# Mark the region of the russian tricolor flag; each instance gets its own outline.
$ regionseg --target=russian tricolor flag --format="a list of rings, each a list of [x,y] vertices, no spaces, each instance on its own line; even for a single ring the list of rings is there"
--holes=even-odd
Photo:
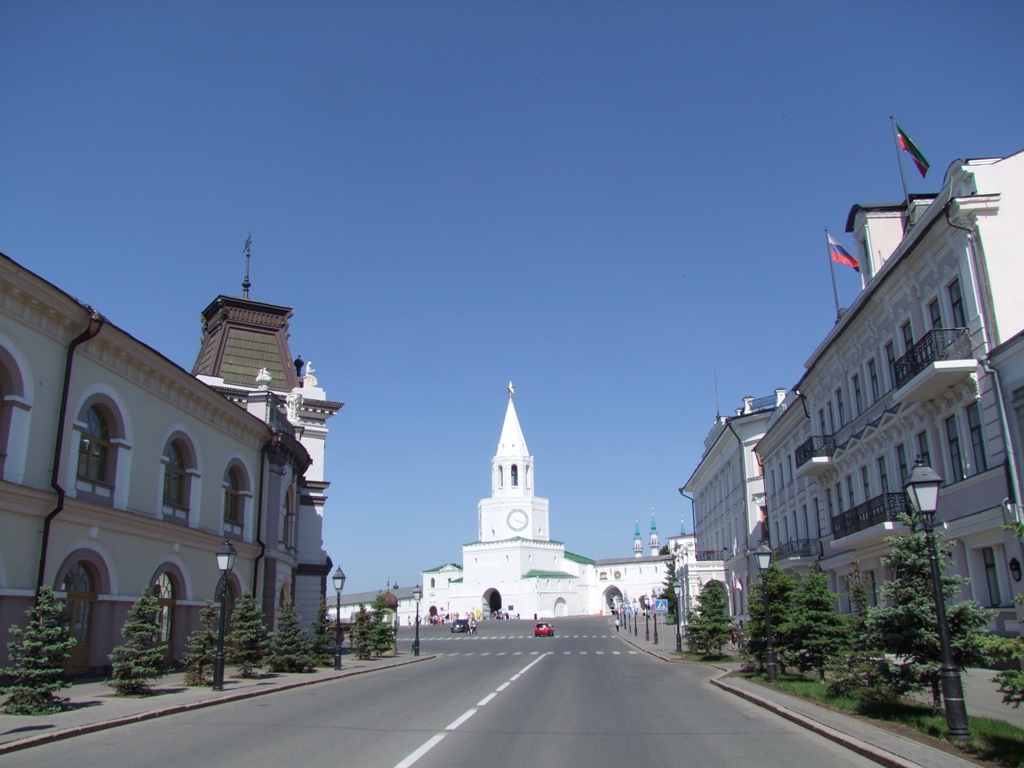
[[[827,238],[829,253],[831,260],[851,267],[859,272],[859,264],[856,258],[850,254],[828,233]]]

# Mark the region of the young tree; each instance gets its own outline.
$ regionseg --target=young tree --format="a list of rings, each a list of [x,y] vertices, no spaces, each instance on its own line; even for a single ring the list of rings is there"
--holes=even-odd
[[[372,648],[370,640],[370,631],[373,621],[371,615],[361,603],[353,618],[352,626],[349,632],[349,641],[351,650],[359,660],[369,660],[372,654]]]
[[[1024,701],[1024,672],[1020,668],[1000,671],[992,680],[998,684],[998,691],[1003,693],[1003,704],[1012,705],[1016,710]],[[984,640],[984,649],[992,657],[1016,661],[1019,667],[1024,655],[1024,640],[1020,637],[1006,637],[990,636]],[[1024,523],[1014,523],[1003,528],[1013,533],[1020,539],[1024,540]],[[1012,599],[1019,604],[1024,602],[1024,593],[1019,593]]]
[[[767,586],[770,619],[773,635],[773,644],[776,651],[784,661],[785,644],[779,629],[786,623],[792,603],[792,599],[796,584],[792,576],[782,571],[774,561],[766,572],[764,582]],[[745,636],[743,646],[743,653],[747,666],[759,670],[765,670],[766,658],[764,601],[764,588],[761,578],[750,583],[749,608],[749,619],[745,628]]]
[[[328,667],[333,666],[333,659],[328,649],[334,639],[335,629],[335,623],[329,620],[325,596],[321,595],[316,617],[312,623],[312,634],[310,642],[310,651],[314,666],[321,667]]]
[[[244,590],[231,617],[231,629],[227,654],[227,663],[237,667],[239,678],[259,678],[265,654],[267,632],[262,611],[250,590]]]
[[[160,643],[159,604],[149,587],[145,587],[139,599],[130,608],[128,618],[120,632],[127,642],[111,650],[110,658],[113,663],[113,674],[110,684],[119,695],[140,696],[150,695],[153,691],[150,682],[163,676],[164,646]]]
[[[661,591],[658,597],[667,600],[668,614],[665,621],[670,624],[676,623],[676,618],[678,607],[678,601],[675,590],[675,587],[678,582],[674,560],[669,560],[666,564],[665,580],[662,585]],[[661,554],[668,554],[666,545],[663,549],[667,550]]]
[[[265,665],[273,672],[286,673],[312,672],[314,667],[310,653],[309,633],[299,626],[301,618],[289,600],[282,605],[278,619],[278,629],[271,633]]]
[[[390,619],[391,615],[388,611],[383,594],[378,594],[370,608],[371,620],[369,640],[373,654],[379,657],[393,650],[395,646],[396,636],[395,628]]]
[[[6,697],[5,712],[12,715],[36,715],[57,712],[66,708],[67,699],[54,695],[57,691],[71,684],[64,679],[64,665],[75,642],[69,635],[64,619],[64,604],[56,601],[51,586],[42,586],[39,592],[37,604],[25,611],[28,621],[24,629],[14,625],[9,631],[15,639],[7,644],[12,666],[1,671],[13,678],[13,682],[0,690]]]
[[[848,624],[833,608],[838,596],[828,589],[828,578],[819,568],[815,567],[800,579],[793,594],[792,609],[779,629],[779,635],[785,639],[784,654],[801,672],[816,671],[821,680],[825,680],[825,667],[830,660],[848,646]]]
[[[893,578],[883,585],[882,592],[885,602],[868,613],[866,627],[870,643],[899,659],[898,674],[922,687],[930,687],[934,708],[939,709],[942,705],[939,673],[941,659],[930,565],[924,534],[912,528],[911,532],[886,538],[891,551],[881,561],[893,574]],[[948,568],[950,545],[942,541],[936,531],[936,544],[941,580],[941,592],[947,602],[946,610],[954,661],[960,669],[970,666],[980,666],[986,661],[982,642],[985,628],[995,613],[983,608],[974,600],[954,602],[966,579],[945,573]]]
[[[713,649],[720,653],[723,645],[730,640],[731,632],[730,620],[727,611],[727,599],[724,585],[720,582],[712,580],[706,583],[697,598],[697,604],[687,630],[688,643],[691,649],[706,654],[710,653]]]
[[[185,686],[206,686],[212,683],[211,675],[218,642],[217,625],[219,618],[219,607],[209,598],[200,612],[200,627],[191,633],[187,640],[187,650],[182,660],[186,670],[184,681]]]

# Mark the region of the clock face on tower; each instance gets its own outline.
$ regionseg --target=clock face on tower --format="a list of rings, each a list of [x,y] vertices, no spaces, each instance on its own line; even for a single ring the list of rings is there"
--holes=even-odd
[[[523,531],[527,526],[529,522],[529,519],[525,511],[521,509],[514,509],[507,516],[507,526],[514,531]]]

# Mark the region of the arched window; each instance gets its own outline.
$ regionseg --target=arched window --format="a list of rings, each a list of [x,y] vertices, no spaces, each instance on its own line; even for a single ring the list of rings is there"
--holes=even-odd
[[[435,588],[435,579],[433,576],[430,581],[430,586],[431,588]]]
[[[183,507],[185,503],[184,491],[185,487],[185,463],[183,453],[180,446],[177,442],[170,442],[167,447],[164,454],[165,461],[164,476],[164,502],[168,504]]]
[[[175,593],[174,583],[169,573],[163,572],[158,577],[154,588],[154,592],[159,604],[158,615],[158,623],[160,627],[159,643],[165,646],[165,658],[168,662],[173,659],[173,644]]]
[[[244,524],[244,501],[242,472],[236,467],[229,467],[226,473],[224,487],[224,532],[238,535],[242,535]]]
[[[94,405],[88,408],[85,415],[85,423],[80,439],[78,465],[78,476],[86,480],[108,484],[108,458],[110,450],[110,435],[107,421],[98,407]]]
[[[95,578],[89,566],[80,560],[72,564],[64,578],[61,588],[66,594],[65,603],[65,614],[68,624],[70,636],[76,640],[67,663],[68,672],[81,672],[88,669],[91,645],[92,622],[96,597]]]
[[[190,442],[182,433],[177,433],[168,440],[161,459],[163,466],[163,481],[162,498],[164,519],[185,525],[189,524],[193,480],[199,476],[196,466],[195,453]]]
[[[510,470],[510,481],[512,487],[518,487],[518,469],[517,465],[513,464]]]
[[[498,470],[498,487],[501,488],[503,487],[503,467],[499,465]]]

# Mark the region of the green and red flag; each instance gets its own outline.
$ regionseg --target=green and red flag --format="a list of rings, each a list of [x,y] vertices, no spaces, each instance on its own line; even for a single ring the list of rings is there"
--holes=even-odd
[[[903,151],[910,154],[917,168],[923,177],[925,177],[930,165],[924,156],[915,144],[900,126],[896,124],[897,135],[900,146]]]

